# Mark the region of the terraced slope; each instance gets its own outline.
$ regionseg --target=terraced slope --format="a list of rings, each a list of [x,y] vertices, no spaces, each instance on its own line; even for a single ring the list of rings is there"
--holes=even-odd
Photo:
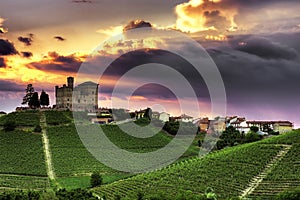
[[[136,198],[137,192],[140,191],[146,195],[156,194],[161,192],[169,195],[175,197],[177,192],[184,191],[190,191],[191,193],[198,194],[204,193],[207,188],[210,187],[219,195],[220,200],[229,197],[237,197],[246,188],[253,177],[258,175],[273,158],[277,155],[279,151],[283,149],[283,146],[279,145],[275,145],[252,143],[253,144],[248,144],[226,149],[218,152],[213,153],[203,158],[195,158],[179,163],[175,164],[163,169],[145,174],[141,174],[134,177],[97,188],[93,190],[97,195],[101,196],[105,195],[109,199],[114,199],[117,193],[118,194],[129,199]]]

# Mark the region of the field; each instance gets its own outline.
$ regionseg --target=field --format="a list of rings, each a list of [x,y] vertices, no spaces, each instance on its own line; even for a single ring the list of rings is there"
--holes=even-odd
[[[193,158],[157,171],[139,175],[122,181],[118,181],[98,188],[93,190],[100,196],[104,195],[109,199],[114,199],[116,195],[120,195],[129,199],[136,198],[137,194],[141,192],[146,196],[156,195],[156,193],[165,194],[174,198],[179,191],[189,191],[194,194],[204,193],[207,188],[212,187],[221,200],[230,197],[237,197],[245,189],[252,178],[260,173],[268,162],[287,144],[293,145],[291,150],[274,166],[272,170],[263,181],[249,197],[255,199],[259,198],[266,199],[273,199],[277,193],[300,185],[299,155],[300,149],[300,131],[295,131],[284,135],[282,135],[254,143],[239,146],[222,150],[211,154],[203,158]]]
[[[38,112],[34,111],[29,111],[25,112],[16,112],[10,113],[6,115],[1,117],[0,120],[0,126],[4,126],[3,125],[7,120],[11,120],[15,121],[18,126],[35,126],[39,124],[40,116]]]
[[[261,182],[248,197],[254,199],[273,199],[277,193],[300,185],[300,130],[269,138],[258,142],[241,145],[213,152],[202,158],[197,157],[199,150],[197,141],[203,136],[197,136],[193,143],[183,156],[175,163],[162,169],[137,175],[117,171],[106,166],[95,159],[82,143],[73,123],[71,112],[45,111],[47,125],[46,129],[50,147],[53,168],[56,176],[54,180],[50,182],[47,176],[44,152],[41,133],[34,133],[30,130],[39,123],[39,120],[43,113],[35,112],[24,112],[10,114],[0,118],[0,124],[9,118],[16,119],[17,129],[11,132],[0,131],[0,192],[12,189],[37,189],[42,190],[50,188],[65,188],[70,189],[79,188],[90,188],[90,174],[95,171],[99,171],[103,177],[104,185],[90,190],[100,196],[104,195],[109,199],[114,199],[119,196],[129,199],[136,199],[138,194],[143,194],[147,200],[156,195],[164,195],[174,199],[180,194],[187,194],[199,195],[204,194],[208,188],[212,188],[217,195],[219,199],[238,197],[249,185],[252,179],[262,173],[267,165],[277,156],[280,151],[288,147],[290,148],[285,155],[277,161]],[[154,151],[167,145],[174,137],[162,131],[151,137],[143,139],[130,136],[115,125],[101,125],[102,129],[110,140],[117,146],[128,151],[141,153]],[[129,130],[137,134],[144,134],[142,129],[136,127]],[[92,125],[92,131],[99,129],[99,125]],[[24,127],[30,127],[28,130],[24,131]],[[148,127],[149,131],[156,131]],[[85,122],[81,126],[85,128]],[[27,126],[24,121],[28,121]]]
[[[17,174],[28,175],[47,176],[44,158],[43,146],[42,141],[41,135],[24,132],[24,131],[17,130],[13,132],[8,132],[0,131],[0,161],[1,159],[0,172],[2,174]]]

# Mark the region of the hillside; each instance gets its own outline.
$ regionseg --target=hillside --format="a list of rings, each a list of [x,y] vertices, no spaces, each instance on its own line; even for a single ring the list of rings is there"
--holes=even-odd
[[[139,194],[146,197],[163,196],[167,199],[182,198],[188,196],[202,195],[211,187],[218,196],[218,199],[223,199],[241,196],[254,199],[272,199],[276,193],[299,186],[300,182],[299,154],[300,150],[300,130],[267,139],[254,143],[246,144],[214,152],[202,158],[196,156],[199,150],[196,140],[179,161],[163,169],[147,173],[135,175],[114,170],[97,161],[83,145],[74,126],[71,112],[45,111],[41,112],[30,112],[12,113],[0,118],[0,127],[6,120],[13,119],[17,124],[16,130],[10,132],[0,131],[0,191],[15,189],[39,189],[37,190],[64,188],[70,189],[75,188],[88,188],[90,184],[90,174],[95,171],[99,171],[103,177],[104,185],[90,190],[99,196],[105,196],[109,199],[114,199],[120,196],[126,199],[136,199]],[[101,126],[109,139],[120,147],[132,152],[149,152],[163,147],[171,141],[173,137],[163,132],[161,132],[148,139],[136,138],[128,135],[115,125]],[[50,161],[45,152],[45,137],[47,138]],[[34,132],[35,125],[41,125],[43,132]],[[49,177],[49,161],[50,163],[53,177]],[[99,124],[92,127],[97,129]],[[131,131],[140,131],[140,129]]]
[[[250,195],[244,196],[255,199],[259,198],[264,199],[271,199],[277,193],[300,185],[299,154],[295,153],[300,151],[300,131],[295,131],[284,135],[278,136],[255,143],[247,144],[225,149],[202,158],[194,158],[175,164],[163,169],[145,174],[141,174],[131,178],[102,186],[93,190],[98,196],[105,196],[109,199],[113,199],[119,195],[131,199],[136,198],[138,194],[142,193],[146,196],[155,196],[158,192],[161,196],[165,196],[174,198],[178,193],[186,191],[193,194],[203,194],[209,187],[214,189],[214,192],[218,195],[219,199],[231,198],[241,196],[244,190],[250,187],[256,176],[262,176],[265,171],[266,166],[273,161],[269,172],[263,180]],[[286,150],[287,144],[292,146]],[[283,151],[286,155],[280,155]]]

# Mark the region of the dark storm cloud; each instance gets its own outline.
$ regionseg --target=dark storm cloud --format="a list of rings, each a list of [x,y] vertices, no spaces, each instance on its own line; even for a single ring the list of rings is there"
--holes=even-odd
[[[12,92],[10,91],[17,92],[24,91],[25,86],[24,86],[17,84],[14,82],[6,80],[0,80],[0,91],[8,91]]]
[[[92,3],[92,1],[90,0],[74,0],[71,2],[76,3]]]
[[[5,59],[1,57],[0,58],[0,68],[5,68],[6,66]]]
[[[250,36],[236,36],[232,38],[228,45],[217,47],[208,51],[221,72],[227,93],[228,101],[237,105],[251,106],[252,105],[279,105],[289,103],[292,105],[300,101],[300,93],[298,92],[300,83],[299,49],[297,50],[294,45],[289,44],[293,41],[296,41],[298,34],[287,34],[289,37],[273,40],[274,36],[264,36],[264,39],[257,40],[257,38]],[[247,48],[247,44],[241,48],[234,45],[245,41],[249,41],[254,43]]]
[[[33,41],[33,37],[34,35],[30,33],[29,36],[30,37],[24,37],[20,36],[19,35],[18,40],[26,45],[26,46],[30,46],[31,45]]]
[[[111,82],[115,83],[107,86],[103,86],[100,88],[101,92],[108,93],[112,92],[117,81],[125,74],[136,67],[147,64],[147,72],[142,72],[137,75],[125,75],[132,80],[136,81],[136,84],[139,84],[139,80],[146,80],[150,77],[155,77],[155,80],[163,80],[172,85],[176,79],[166,71],[162,69],[157,69],[158,66],[154,63],[163,65],[168,66],[182,75],[189,82],[191,86],[195,91],[199,98],[204,98],[208,97],[208,91],[203,79],[196,69],[186,60],[179,56],[167,51],[162,50],[150,49],[141,49],[124,54],[118,58],[109,66],[106,69],[102,75],[104,77],[109,77]],[[137,95],[140,95],[149,98],[156,98],[154,97],[165,99],[173,99],[174,97],[170,91],[167,91],[165,87],[162,87],[155,84],[150,84],[137,91]],[[185,92],[186,88],[182,88],[182,95],[190,96],[189,92]],[[125,89],[123,93],[126,93]],[[148,80],[153,81],[153,79]]]
[[[263,37],[252,36],[248,36],[242,37],[244,36],[240,37],[236,37],[235,39],[229,41],[229,42],[235,50],[237,50],[251,54],[267,59],[286,59],[288,60],[296,58],[297,54],[296,50],[285,45],[280,44],[276,42],[273,42],[268,39]]]
[[[81,62],[79,58],[78,58],[74,55],[62,56],[55,52],[49,52],[47,57],[43,60],[39,62],[33,62],[29,64],[28,63],[28,67],[34,68],[45,71],[60,72],[77,72],[82,62]]]
[[[131,21],[123,28],[123,32],[125,32],[132,29],[139,28],[146,28],[146,27],[150,28],[152,27],[151,23],[143,21],[144,20],[134,20],[136,21]]]
[[[32,52],[21,52],[22,56],[26,58],[29,58],[33,56]]]
[[[15,49],[14,44],[9,41],[10,40],[0,39],[0,55],[10,55],[17,54],[17,50]]]
[[[59,41],[65,41],[66,39],[60,36],[54,36],[54,39],[57,39]]]

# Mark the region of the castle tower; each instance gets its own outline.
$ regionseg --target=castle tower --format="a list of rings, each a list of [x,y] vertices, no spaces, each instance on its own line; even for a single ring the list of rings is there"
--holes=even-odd
[[[74,78],[72,77],[68,77],[67,80],[67,84],[69,88],[73,89],[74,83]]]

